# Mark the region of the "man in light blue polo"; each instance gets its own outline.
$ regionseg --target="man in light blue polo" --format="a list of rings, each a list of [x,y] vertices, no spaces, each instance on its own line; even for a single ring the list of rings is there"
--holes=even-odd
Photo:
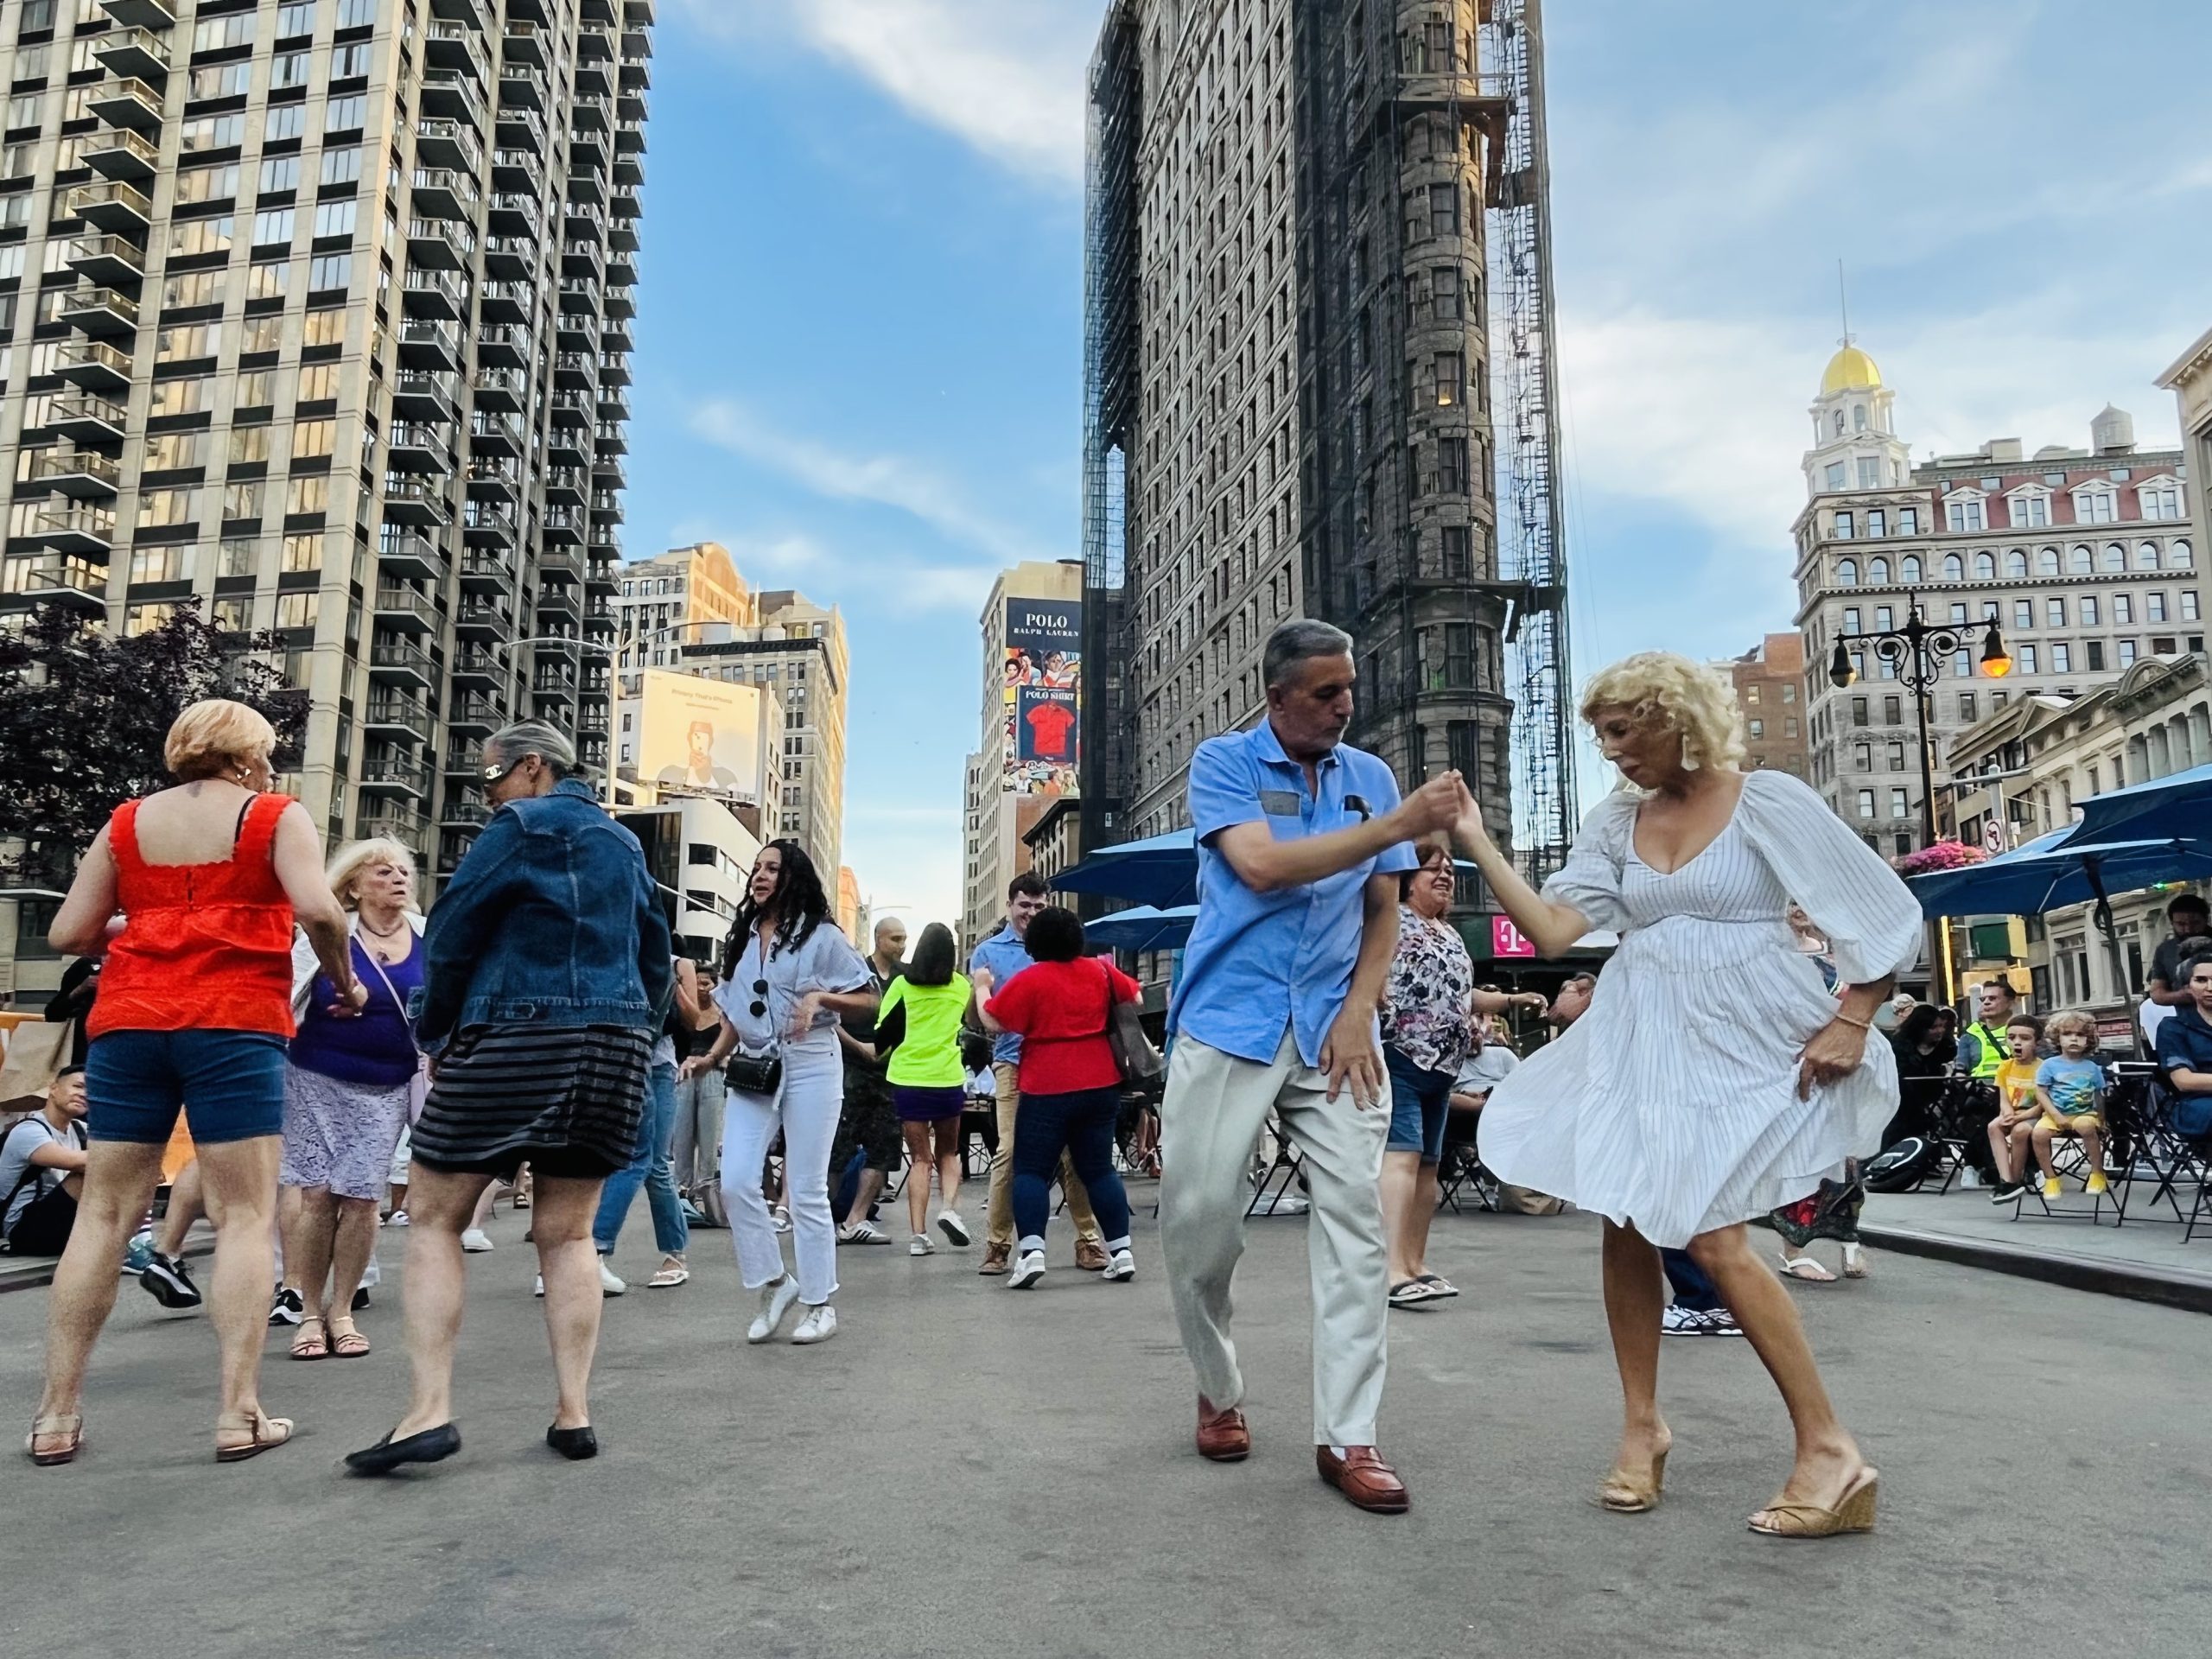
[[[1200,1384],[1198,1451],[1217,1462],[1242,1459],[1251,1444],[1239,1404],[1244,1390],[1230,1331],[1230,1278],[1243,1249],[1250,1156],[1271,1109],[1301,1151],[1309,1192],[1316,1453],[1320,1476],[1361,1509],[1396,1513],[1408,1508],[1407,1491],[1373,1444],[1384,1374],[1387,1262],[1377,1189],[1389,1114],[1376,1016],[1395,943],[1399,872],[1417,868],[1414,841],[1447,830],[1459,813],[1459,774],[1447,772],[1401,802],[1395,779],[1378,758],[1339,741],[1351,719],[1355,675],[1351,637],[1320,621],[1294,619],[1274,630],[1262,659],[1269,713],[1261,727],[1208,740],[1192,759],[1188,798],[1200,860],[1200,906],[1168,1018],[1173,1043],[1162,1109],[1161,1249],[1182,1337]]]

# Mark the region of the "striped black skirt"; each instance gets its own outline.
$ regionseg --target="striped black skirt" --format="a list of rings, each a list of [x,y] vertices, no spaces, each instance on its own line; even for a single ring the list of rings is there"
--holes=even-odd
[[[434,1171],[488,1173],[508,1179],[524,1161],[543,1175],[601,1179],[630,1164],[641,1131],[653,1033],[642,1028],[605,1027],[550,1029],[531,1025],[476,1027],[460,1033],[442,1057],[419,1122],[412,1132],[412,1158]]]

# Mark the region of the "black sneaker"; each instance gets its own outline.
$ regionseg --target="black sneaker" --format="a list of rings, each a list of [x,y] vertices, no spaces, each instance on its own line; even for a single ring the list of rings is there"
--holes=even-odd
[[[369,1290],[365,1287],[358,1287],[352,1299],[351,1310],[357,1313],[371,1306],[371,1299]]]
[[[200,1306],[204,1300],[190,1276],[183,1257],[166,1257],[157,1251],[151,1254],[149,1263],[138,1275],[140,1284],[164,1306],[174,1310]]]
[[[279,1288],[274,1298],[268,1321],[271,1326],[300,1325],[303,1318],[303,1301],[299,1293],[289,1288]]]
[[[2005,1182],[1998,1184],[1992,1189],[1990,1201],[1993,1205],[2000,1206],[2018,1201],[2028,1191],[2026,1183]]]

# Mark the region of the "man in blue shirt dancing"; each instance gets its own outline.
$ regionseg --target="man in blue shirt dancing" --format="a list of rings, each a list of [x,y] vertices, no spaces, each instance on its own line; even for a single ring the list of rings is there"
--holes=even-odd
[[[1199,855],[1200,906],[1168,1019],[1174,1039],[1162,1109],[1161,1246],[1181,1333],[1199,1381],[1198,1451],[1215,1461],[1241,1460],[1251,1445],[1239,1403],[1245,1391],[1230,1332],[1230,1279],[1243,1249],[1250,1156],[1271,1109],[1301,1151],[1310,1193],[1316,1459],[1321,1477],[1363,1510],[1402,1512],[1407,1491],[1373,1444],[1385,1367],[1386,1259],[1377,1189],[1389,1113],[1376,1016],[1396,938],[1398,873],[1417,868],[1414,841],[1448,829],[1459,814],[1459,773],[1447,772],[1401,802],[1396,782],[1382,760],[1339,741],[1351,720],[1355,674],[1351,637],[1319,620],[1292,620],[1270,636],[1262,662],[1269,714],[1262,726],[1204,742],[1190,765],[1189,805]]]

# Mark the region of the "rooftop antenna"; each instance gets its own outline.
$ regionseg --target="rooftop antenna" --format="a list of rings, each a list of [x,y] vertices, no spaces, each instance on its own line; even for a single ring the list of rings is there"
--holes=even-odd
[[[1853,344],[1853,338],[1848,325],[1847,289],[1846,283],[1844,260],[1840,257],[1838,262],[1839,298],[1843,329],[1840,345],[1847,347]]]

